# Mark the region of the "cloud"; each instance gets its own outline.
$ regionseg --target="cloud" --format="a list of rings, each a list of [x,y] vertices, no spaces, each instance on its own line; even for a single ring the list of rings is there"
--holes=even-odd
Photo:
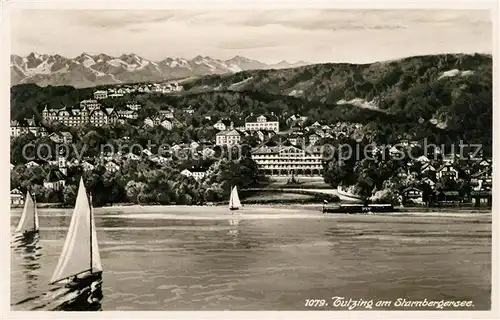
[[[419,54],[443,52],[491,52],[492,45],[491,40],[492,34],[490,17],[488,11],[440,10],[225,10],[203,11],[181,10],[169,11],[163,10],[25,10],[12,15],[12,50],[20,54],[27,54],[32,51],[43,53],[57,53],[68,56],[76,56],[83,52],[103,52],[113,55],[119,55],[124,52],[133,52],[150,59],[161,60],[169,56],[189,58],[199,55],[224,59],[240,55],[268,62],[307,60],[312,62],[343,61],[370,61]]]

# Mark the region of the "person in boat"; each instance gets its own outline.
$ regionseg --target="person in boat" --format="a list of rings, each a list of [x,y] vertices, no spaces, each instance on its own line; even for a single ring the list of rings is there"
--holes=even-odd
[[[70,277],[70,281],[67,285],[68,287],[72,287],[79,284],[79,282],[77,277],[76,275],[74,276],[71,278]]]

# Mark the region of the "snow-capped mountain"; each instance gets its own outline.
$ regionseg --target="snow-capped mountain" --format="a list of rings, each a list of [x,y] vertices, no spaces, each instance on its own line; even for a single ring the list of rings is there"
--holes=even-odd
[[[53,55],[31,53],[26,56],[11,55],[11,85],[26,83],[34,83],[41,86],[52,85],[70,85],[76,87],[86,87],[107,84],[155,81],[160,81],[213,74],[235,73],[246,70],[257,69],[277,69],[295,67],[308,64],[304,62],[293,64],[282,62],[276,65],[270,65],[254,60],[239,56],[226,60],[220,60],[205,56],[197,56],[191,60],[179,58],[168,58],[157,62],[146,59],[133,53],[125,54],[115,57],[103,53],[92,55],[85,52],[74,58],[67,58],[57,54]]]

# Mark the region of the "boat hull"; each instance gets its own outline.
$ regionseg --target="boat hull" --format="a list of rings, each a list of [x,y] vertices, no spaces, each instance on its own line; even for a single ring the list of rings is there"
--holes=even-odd
[[[239,208],[229,208],[229,210],[234,211],[239,210]]]
[[[337,207],[332,208],[324,207],[323,209],[323,213],[341,213],[345,214],[360,213],[371,213],[392,212],[396,212],[395,208],[389,204],[384,204],[382,205],[348,205],[350,206],[341,205]]]
[[[96,273],[88,273],[80,276],[76,279],[65,282],[64,287],[69,292],[58,303],[58,305],[51,310],[68,311],[96,311],[101,310],[101,301],[103,296],[102,291],[102,272]]]

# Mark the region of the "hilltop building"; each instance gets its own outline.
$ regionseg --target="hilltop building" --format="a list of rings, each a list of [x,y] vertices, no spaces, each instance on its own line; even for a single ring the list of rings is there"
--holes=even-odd
[[[279,120],[277,116],[273,113],[269,116],[259,115],[261,116],[254,116],[253,113],[251,115],[245,118],[245,130],[249,131],[266,130],[271,130],[275,132],[279,132]]]

